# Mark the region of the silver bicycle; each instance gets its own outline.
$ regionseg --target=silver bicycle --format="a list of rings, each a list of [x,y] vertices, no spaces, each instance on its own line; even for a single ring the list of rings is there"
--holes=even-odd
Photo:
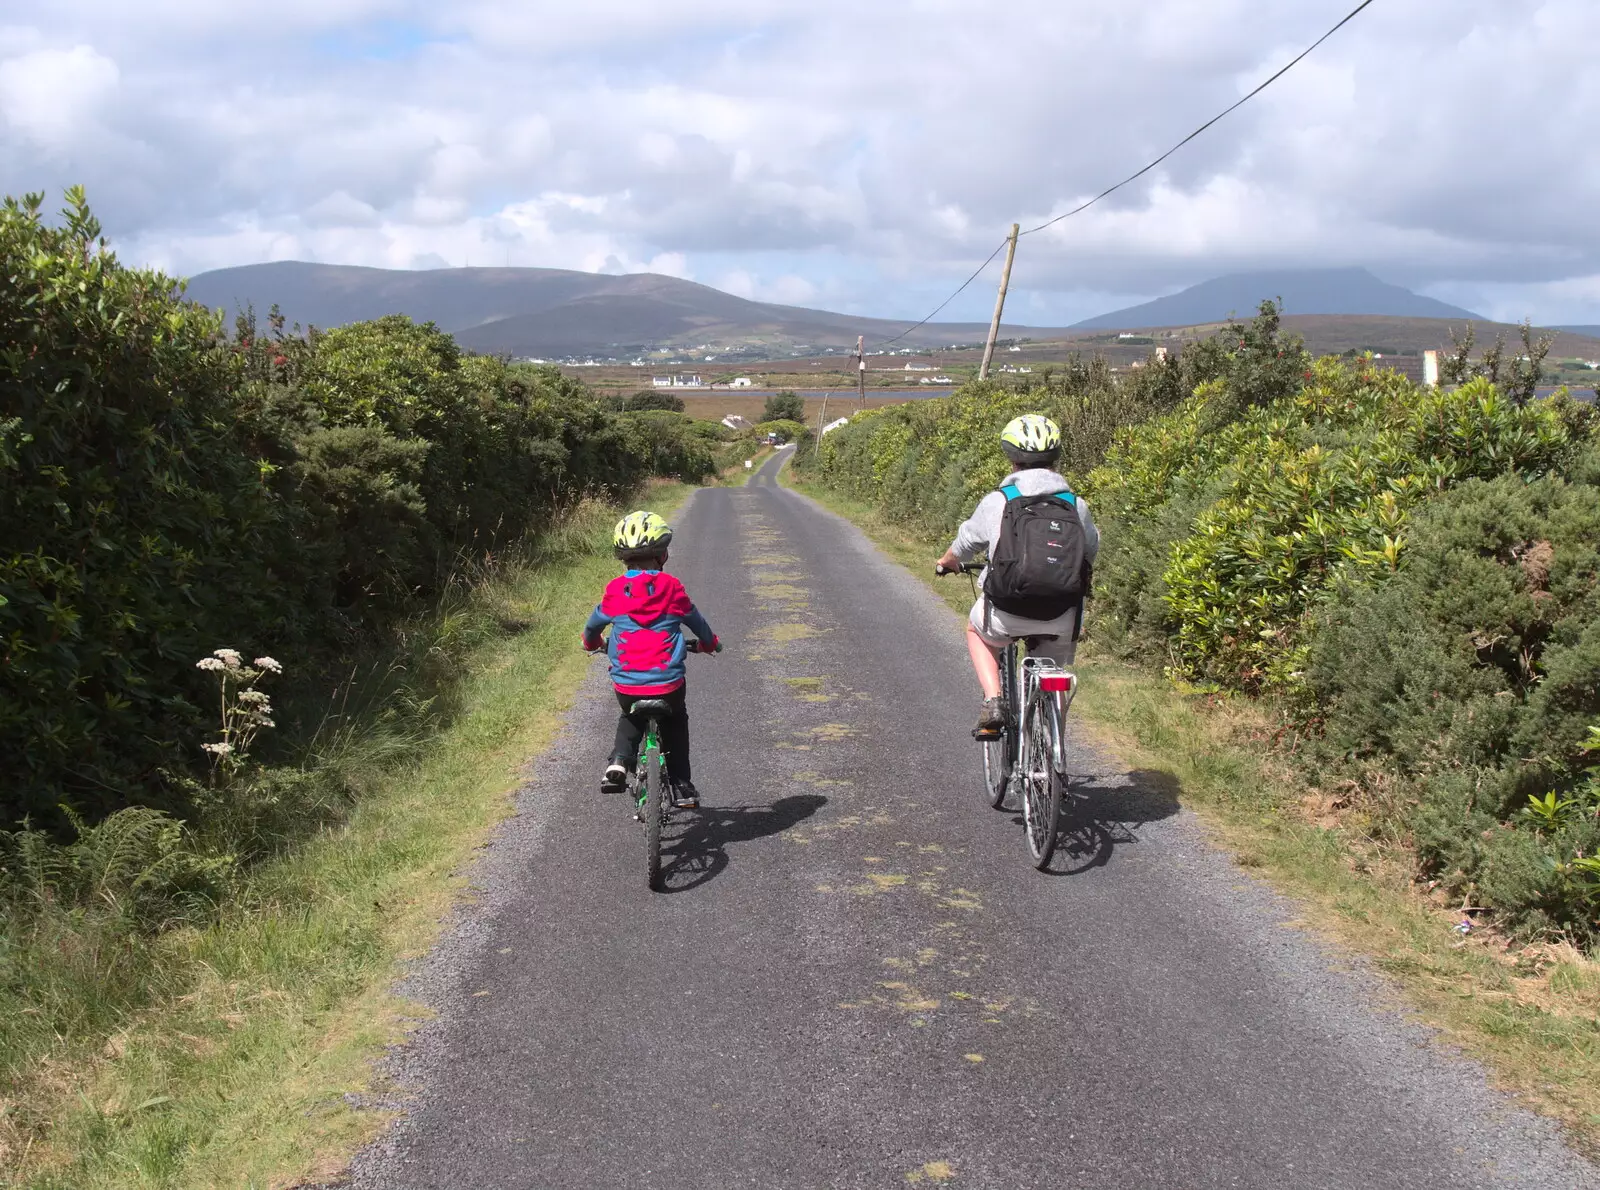
[[[1066,767],[1065,720],[1079,683],[1076,674],[1043,657],[1031,655],[1040,644],[1056,637],[1040,636],[1011,641],[1000,658],[1001,693],[1006,712],[1005,723],[996,735],[983,737],[984,798],[994,809],[1004,809],[1009,798],[1020,803],[1030,857],[1036,869],[1045,870],[1054,854],[1065,805],[1071,793],[1071,779]],[[969,563],[960,569],[971,578],[983,569],[983,563]]]

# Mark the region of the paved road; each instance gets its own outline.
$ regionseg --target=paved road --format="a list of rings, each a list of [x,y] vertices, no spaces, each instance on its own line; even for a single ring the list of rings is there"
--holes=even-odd
[[[637,827],[596,785],[615,709],[597,666],[569,725],[473,877],[482,894],[409,983],[441,1015],[395,1063],[414,1093],[404,1119],[356,1162],[358,1187],[1078,1187],[1442,1188],[1600,1186],[1595,1170],[1566,1151],[1553,1128],[1486,1089],[1481,1071],[1432,1049],[1423,1031],[1382,1008],[1384,985],[1322,949],[1290,922],[1295,912],[1212,851],[1168,784],[1081,748],[1075,754],[1099,808],[1053,876],[1031,870],[1014,817],[982,806],[969,727],[977,699],[952,613],[844,523],[775,484],[771,462],[745,488],[701,490],[680,517],[672,565],[730,647],[721,657],[690,659],[695,769],[708,806],[675,841],[668,894],[644,890]]]

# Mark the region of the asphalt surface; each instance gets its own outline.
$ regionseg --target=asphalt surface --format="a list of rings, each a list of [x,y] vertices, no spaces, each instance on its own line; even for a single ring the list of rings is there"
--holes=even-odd
[[[1170,783],[1079,746],[1073,762],[1091,799],[1050,875],[1031,869],[1017,818],[980,802],[978,753],[968,734],[978,700],[954,614],[844,522],[774,483],[775,461],[740,489],[702,489],[678,518],[671,565],[729,647],[720,657],[689,659],[694,769],[706,806],[670,829],[669,892],[645,890],[640,832],[620,799],[597,792],[616,708],[598,663],[560,741],[539,761],[511,819],[470,874],[478,894],[402,988],[439,1013],[390,1064],[406,1094],[397,1124],[352,1167],[355,1187],[1200,1187],[1431,1188],[1600,1186],[1596,1170],[1565,1148],[1555,1127],[1489,1089],[1481,1068],[1448,1054],[1396,1009],[1386,983],[1297,926],[1297,912],[1214,850]]]

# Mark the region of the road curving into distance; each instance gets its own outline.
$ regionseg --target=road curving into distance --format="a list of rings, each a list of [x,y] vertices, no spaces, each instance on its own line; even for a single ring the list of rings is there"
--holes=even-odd
[[[1393,1009],[1384,983],[1298,928],[1294,909],[1216,853],[1163,774],[1130,771],[1082,745],[1073,753],[1095,805],[1045,876],[1031,870],[1015,815],[989,810],[978,796],[980,758],[968,733],[978,700],[954,614],[849,525],[775,482],[785,451],[738,489],[702,489],[678,517],[671,565],[728,646],[720,657],[689,659],[695,773],[706,807],[669,831],[669,892],[645,890],[640,835],[621,799],[597,792],[616,708],[598,662],[554,750],[538,761],[510,819],[470,875],[478,894],[402,988],[438,1012],[391,1064],[403,1115],[352,1167],[360,1188],[1085,1187],[1397,1188],[1600,1187],[1600,1173],[1565,1147],[1555,1126],[1488,1089],[1482,1069],[1444,1053]]]

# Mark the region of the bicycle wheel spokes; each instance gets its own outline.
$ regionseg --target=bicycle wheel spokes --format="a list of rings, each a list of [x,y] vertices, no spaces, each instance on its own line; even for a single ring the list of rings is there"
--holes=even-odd
[[[1030,854],[1036,868],[1043,870],[1048,864],[1055,849],[1060,816],[1062,793],[1060,777],[1054,766],[1053,724],[1047,697],[1036,697],[1029,711],[1024,755],[1020,762],[1023,766],[1022,792],[1025,827]]]
[[[1007,758],[1009,729],[1002,737],[983,741],[984,791],[985,799],[992,808],[1001,809],[1006,799],[1007,783],[1009,778],[1009,767]]]

